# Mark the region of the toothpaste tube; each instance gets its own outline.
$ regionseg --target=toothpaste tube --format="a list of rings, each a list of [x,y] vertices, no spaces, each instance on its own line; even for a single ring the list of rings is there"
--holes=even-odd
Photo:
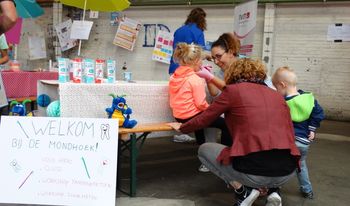
[[[85,74],[83,80],[84,78],[84,83],[94,83],[95,81],[95,75],[94,60],[92,59],[84,59],[84,72]]]
[[[114,60],[107,60],[107,82],[110,83],[115,83],[116,69],[116,61]]]
[[[76,83],[81,83],[82,81],[82,59],[80,58],[76,58],[72,60],[73,77],[73,82]]]
[[[101,83],[103,82],[104,72],[104,68],[105,60],[100,59],[96,59],[95,64],[95,83]]]
[[[59,83],[65,83],[70,81],[69,72],[69,59],[65,58],[57,58],[58,64],[58,79]]]

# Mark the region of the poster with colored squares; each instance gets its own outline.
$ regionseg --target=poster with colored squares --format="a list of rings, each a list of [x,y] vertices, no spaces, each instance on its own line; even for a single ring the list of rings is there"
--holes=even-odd
[[[168,64],[170,64],[171,57],[173,52],[173,34],[166,31],[160,30],[159,31],[156,37],[156,41],[154,49],[152,55],[152,60],[158,61],[161,62]]]
[[[2,116],[0,127],[0,147],[1,153],[0,158],[1,170],[0,181],[4,186],[0,190],[0,203],[52,205],[61,205],[74,206],[78,205],[91,206],[115,206],[118,138],[118,121],[114,119],[70,118],[30,117]]]

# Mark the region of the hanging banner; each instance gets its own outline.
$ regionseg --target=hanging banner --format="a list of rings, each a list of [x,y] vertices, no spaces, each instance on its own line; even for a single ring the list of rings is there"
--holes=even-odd
[[[240,39],[241,45],[240,54],[250,57],[252,54],[254,41],[254,37],[256,25],[257,9],[258,2],[257,0],[253,0],[236,6],[234,10],[234,32],[236,36]]]
[[[156,41],[154,49],[152,55],[152,60],[158,61],[161,62],[168,64],[170,64],[170,60],[173,52],[173,34],[169,32],[161,30],[160,29],[156,37]]]
[[[119,24],[113,43],[113,44],[121,47],[126,49],[132,52],[135,45],[137,37],[141,28],[141,23],[138,21],[128,18],[124,18]]]
[[[0,147],[1,151],[0,160],[1,168],[0,182],[7,187],[1,187],[0,203],[51,205],[58,205],[75,206],[79,205],[90,206],[115,206],[118,138],[118,123],[117,119],[69,118],[30,117],[8,116],[2,116],[0,128]]]

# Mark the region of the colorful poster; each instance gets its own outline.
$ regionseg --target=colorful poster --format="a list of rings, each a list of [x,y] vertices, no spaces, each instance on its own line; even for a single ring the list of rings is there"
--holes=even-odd
[[[76,46],[77,44],[77,40],[75,39],[71,39],[70,36],[72,25],[72,20],[70,19],[66,21],[59,24],[55,26],[56,33],[58,37],[61,48],[61,51],[65,51],[70,49]]]
[[[118,26],[119,22],[120,20],[121,22],[122,14],[121,12],[111,12],[110,21],[110,25],[113,26]]]
[[[29,49],[29,59],[31,60],[42,59],[47,57],[45,40],[44,33],[42,32],[38,32],[36,33],[31,33],[28,35]]]
[[[75,206],[79,205],[90,206],[115,206],[118,138],[118,121],[114,119],[68,118],[28,117],[2,116],[0,128],[0,147],[1,151],[0,162],[2,166],[0,180],[7,187],[1,187],[0,203],[5,203],[46,205],[60,205]]]
[[[240,54],[247,56],[251,56],[253,51],[254,37],[256,25],[257,9],[258,2],[257,0],[253,0],[248,2],[237,5],[234,10],[234,31],[235,35],[239,38],[241,43],[241,47]]]
[[[18,18],[16,24],[10,30],[5,33],[6,39],[8,43],[17,44],[21,43],[20,42],[20,39],[22,27],[22,18]]]
[[[130,51],[132,51],[134,48],[136,41],[138,35],[141,28],[141,23],[138,21],[128,18],[124,18],[119,24],[113,43],[113,44],[121,47]]]
[[[156,37],[156,41],[154,49],[152,55],[152,60],[158,61],[161,62],[168,64],[170,64],[170,60],[173,52],[173,34],[169,32],[161,30],[160,29]]]

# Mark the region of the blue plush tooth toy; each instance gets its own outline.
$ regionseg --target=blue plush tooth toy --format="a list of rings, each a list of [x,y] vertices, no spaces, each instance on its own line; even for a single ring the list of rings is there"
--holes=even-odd
[[[133,128],[137,123],[137,121],[135,120],[130,120],[130,114],[132,114],[132,110],[126,103],[124,96],[117,96],[113,94],[110,94],[108,95],[113,97],[112,106],[108,108],[106,108],[106,112],[108,113],[108,118],[114,118],[119,119],[119,126],[126,128]]]
[[[15,116],[33,116],[32,112],[27,112],[26,107],[26,103],[28,103],[32,101],[29,99],[27,99],[23,101],[22,104],[14,100],[15,101],[11,101],[10,106],[11,110],[10,115]]]

